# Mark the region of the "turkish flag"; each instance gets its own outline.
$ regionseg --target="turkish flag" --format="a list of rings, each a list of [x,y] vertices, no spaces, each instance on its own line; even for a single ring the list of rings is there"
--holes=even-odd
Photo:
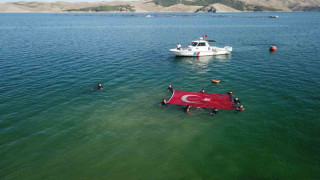
[[[207,35],[203,35],[204,39],[205,38],[209,37]]]
[[[232,99],[231,95],[227,94],[216,94],[197,92],[190,92],[186,91],[174,90],[172,97],[171,97],[167,103],[172,104],[187,106],[188,105],[195,107],[208,108],[229,109],[235,109]]]

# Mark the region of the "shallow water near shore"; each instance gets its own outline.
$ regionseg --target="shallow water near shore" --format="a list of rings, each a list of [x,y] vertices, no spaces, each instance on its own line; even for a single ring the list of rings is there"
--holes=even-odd
[[[0,14],[0,179],[320,179],[320,119],[319,72],[320,12],[301,13],[277,13],[278,19],[251,17],[267,17],[271,13],[235,13],[218,16],[185,14],[152,14],[151,18],[126,14],[85,13],[65,14]],[[164,107],[158,105],[162,98],[170,98],[171,94],[165,90],[170,83],[178,90],[197,91],[203,89],[212,93],[226,93],[231,89],[245,106],[245,112],[235,113],[231,110],[221,110],[216,116],[209,116],[210,110],[194,108],[192,114],[183,113],[183,107],[171,105]],[[209,57],[174,57],[168,50],[180,42],[184,47],[204,34],[208,35],[208,39],[215,39],[218,47],[233,46],[232,55]],[[105,88],[97,92],[91,89],[101,82]],[[271,45],[278,46],[275,53],[268,52]],[[212,78],[221,80],[219,85],[211,83]]]

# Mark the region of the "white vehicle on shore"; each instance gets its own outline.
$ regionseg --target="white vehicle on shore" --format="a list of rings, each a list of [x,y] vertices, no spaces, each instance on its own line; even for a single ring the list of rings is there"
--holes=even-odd
[[[230,54],[231,50],[232,52],[232,47],[226,46],[223,48],[216,47],[214,46],[210,46],[210,42],[216,42],[213,40],[204,40],[202,37],[197,40],[192,42],[192,44],[188,46],[188,48],[183,49],[179,43],[176,49],[169,49],[170,52],[177,56],[208,56],[221,55],[225,55]]]

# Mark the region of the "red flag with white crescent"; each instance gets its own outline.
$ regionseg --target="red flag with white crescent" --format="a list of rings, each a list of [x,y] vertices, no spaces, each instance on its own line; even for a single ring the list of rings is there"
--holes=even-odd
[[[197,92],[190,92],[186,91],[174,90],[172,97],[171,97],[167,103],[171,104],[182,105],[186,106],[189,105],[193,107],[209,108],[228,109],[235,109],[232,99],[231,95],[227,94],[216,94]]]
[[[203,35],[203,38],[207,38],[208,36],[207,35]]]

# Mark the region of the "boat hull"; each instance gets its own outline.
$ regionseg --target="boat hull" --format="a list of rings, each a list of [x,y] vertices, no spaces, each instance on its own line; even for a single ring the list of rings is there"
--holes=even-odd
[[[170,49],[169,51],[173,53],[174,55],[179,56],[186,56],[190,57],[199,56],[207,56],[224,55],[228,55],[232,51],[232,47],[227,47],[229,46],[222,48],[215,48],[214,50],[202,51],[196,51],[185,49],[179,49],[181,50],[175,49]]]

